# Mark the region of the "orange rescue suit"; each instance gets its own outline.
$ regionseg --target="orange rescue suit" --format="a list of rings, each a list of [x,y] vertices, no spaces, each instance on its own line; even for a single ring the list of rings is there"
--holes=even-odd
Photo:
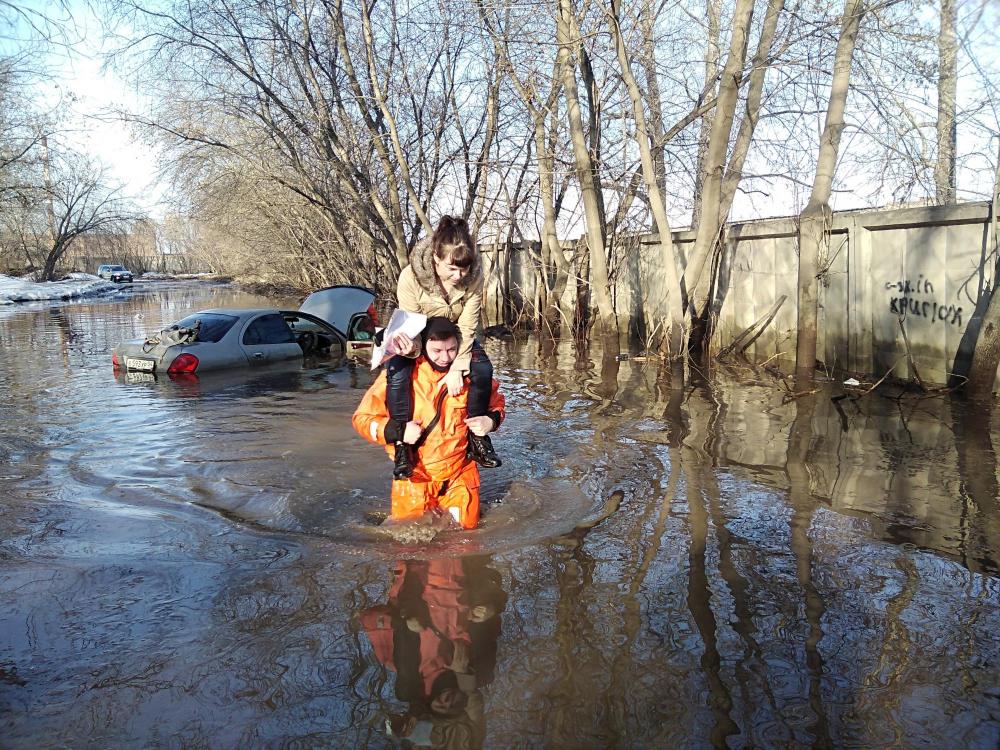
[[[391,518],[400,520],[414,518],[437,508],[452,514],[463,528],[473,529],[479,521],[479,474],[477,465],[466,454],[469,430],[466,426],[468,383],[457,397],[449,396],[442,382],[446,372],[437,372],[424,356],[415,362],[412,375],[414,418],[425,429],[417,453],[413,475],[408,479],[394,480],[392,484]],[[385,446],[391,458],[394,447],[386,443],[384,432],[389,416],[386,400],[386,374],[384,369],[365,394],[352,419],[355,430],[369,442]],[[494,378],[488,411],[498,413],[502,422],[505,415],[505,399],[498,389],[498,383]]]

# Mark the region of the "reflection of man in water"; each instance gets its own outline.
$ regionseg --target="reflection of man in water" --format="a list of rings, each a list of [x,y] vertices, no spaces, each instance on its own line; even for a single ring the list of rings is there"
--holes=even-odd
[[[390,418],[386,400],[386,375],[383,371],[364,396],[353,417],[353,424],[357,432],[369,441],[386,447],[391,456],[396,442],[402,441],[417,448],[417,458],[412,477],[393,480],[391,518],[398,520],[416,518],[427,512],[439,509],[449,514],[465,529],[475,528],[479,519],[479,473],[475,462],[468,456],[469,434],[485,435],[498,427],[505,416],[505,402],[498,390],[498,381],[493,381],[488,414],[468,418],[468,387],[457,396],[450,396],[444,385],[444,379],[459,350],[459,330],[448,318],[430,318],[424,332],[424,351],[412,369],[414,416],[405,426]]]
[[[378,660],[396,673],[395,696],[409,704],[407,711],[391,716],[386,726],[393,737],[404,738],[417,747],[454,748],[480,748],[486,736],[481,688],[493,680],[501,613],[507,601],[497,571],[487,567],[483,558],[399,561],[387,603],[367,609],[360,617]]]

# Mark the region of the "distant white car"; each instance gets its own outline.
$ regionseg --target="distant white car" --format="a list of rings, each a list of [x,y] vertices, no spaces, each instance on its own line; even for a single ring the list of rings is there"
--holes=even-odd
[[[101,278],[107,279],[117,283],[133,283],[133,274],[122,265],[106,264],[98,267],[97,275]]]
[[[345,329],[361,339],[356,342],[363,349],[371,346],[369,328],[374,333],[374,293],[359,287],[339,286],[318,291],[306,299],[312,309],[326,313],[322,316],[306,310],[306,304],[298,311],[266,308],[245,310],[213,309],[193,313],[148,338],[123,342],[112,350],[112,362],[116,372],[175,375],[190,374],[219,369],[252,366],[319,354],[351,355],[352,351]]]

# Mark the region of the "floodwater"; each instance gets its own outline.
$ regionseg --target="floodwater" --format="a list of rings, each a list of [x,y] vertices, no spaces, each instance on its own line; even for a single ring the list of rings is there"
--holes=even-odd
[[[184,381],[127,382],[112,375],[110,347],[206,307],[272,304],[225,287],[194,283],[145,283],[105,300],[0,307],[0,747],[334,748],[428,746],[455,748],[946,747],[996,748],[1000,740],[1000,520],[995,429],[988,409],[950,400],[886,393],[843,399],[837,384],[792,401],[774,376],[741,368],[676,383],[653,362],[616,360],[617,348],[489,340],[486,345],[508,398],[509,418],[494,439],[505,465],[483,472],[486,515],[476,532],[445,532],[426,544],[405,544],[381,532],[376,522],[387,509],[390,466],[385,454],[354,435],[348,419],[372,377],[364,366],[324,360]]]

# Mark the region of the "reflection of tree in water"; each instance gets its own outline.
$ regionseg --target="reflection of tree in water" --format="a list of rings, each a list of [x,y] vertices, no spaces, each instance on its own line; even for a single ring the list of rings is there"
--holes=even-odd
[[[883,543],[894,538],[883,528],[904,503],[919,512],[921,500],[900,488],[942,492],[932,473],[922,483],[891,474],[920,471],[936,433],[910,428],[925,444],[902,444],[896,417],[881,414],[885,400],[847,406],[865,417],[838,415],[828,393],[787,401],[773,384],[688,380],[648,365],[617,361],[610,346],[597,341],[555,364],[530,359],[522,365],[540,382],[540,410],[574,422],[586,470],[575,475],[604,507],[548,548],[548,556],[513,580],[518,603],[519,620],[536,619],[520,631],[518,655],[507,655],[505,674],[517,675],[490,718],[494,733],[508,747],[528,739],[541,746],[593,747],[674,746],[694,738],[718,746],[831,746],[913,735],[917,720],[906,713],[929,692],[945,714],[930,736],[947,737],[965,695],[979,702],[974,718],[983,737],[983,660],[996,650],[982,639],[991,622],[991,584],[971,575],[965,593],[947,586],[965,573],[947,562]],[[966,564],[973,567],[990,545],[986,513],[995,506],[995,478],[977,471],[977,462],[995,466],[991,447],[969,434],[960,482],[968,523]],[[927,621],[927,608],[943,614],[941,624]],[[931,667],[932,685],[921,676]]]
[[[993,411],[991,402],[970,403],[957,400],[951,401],[951,414],[957,454],[957,464],[960,480],[960,547],[963,565],[970,570],[998,571],[1000,563],[995,556],[996,539],[990,539],[990,525],[994,524],[993,531],[999,530],[996,525],[1000,519],[1000,493],[996,473],[997,462],[991,432]]]
[[[807,466],[813,434],[812,422],[816,404],[815,394],[807,394],[796,400],[796,416],[789,436],[786,466],[789,482],[789,503],[792,509],[790,524],[790,546],[795,559],[797,577],[805,598],[805,614],[809,629],[805,644],[806,662],[809,678],[809,704],[813,714],[813,721],[809,728],[813,734],[815,747],[832,747],[828,720],[823,702],[822,682],[825,664],[819,646],[823,637],[822,619],[826,610],[824,601],[813,581],[813,544],[809,534],[816,503],[811,494],[809,470]]]
[[[488,565],[484,557],[434,559],[429,561],[404,560],[397,563],[386,604],[370,607],[362,613],[361,621],[378,661],[395,674],[394,696],[407,704],[405,710],[389,713],[385,727],[394,737],[404,738],[413,745],[449,748],[479,748],[484,742],[486,730],[481,689],[492,682],[495,672],[498,640],[501,630],[501,614],[508,598],[501,585],[500,574]]]

